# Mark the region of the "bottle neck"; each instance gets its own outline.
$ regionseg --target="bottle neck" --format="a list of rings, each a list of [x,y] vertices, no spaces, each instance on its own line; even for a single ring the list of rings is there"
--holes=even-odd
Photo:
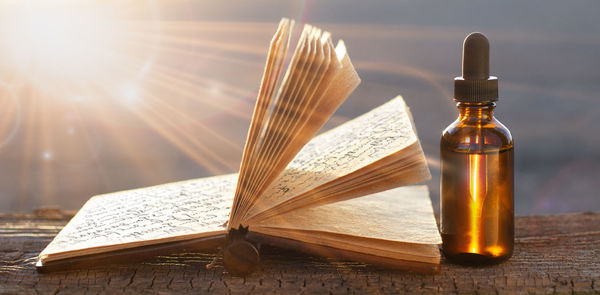
[[[496,105],[494,102],[482,103],[468,103],[460,102],[456,104],[460,112],[459,119],[462,122],[485,122],[493,120],[493,112]]]

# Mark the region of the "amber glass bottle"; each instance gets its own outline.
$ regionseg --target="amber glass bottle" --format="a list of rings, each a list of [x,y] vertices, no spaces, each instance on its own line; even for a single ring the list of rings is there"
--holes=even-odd
[[[498,96],[498,79],[489,75],[489,44],[487,38],[479,33],[472,33],[465,39],[463,51],[463,76],[455,79],[455,98],[460,113],[459,118],[444,130],[441,139],[441,230],[444,253],[449,260],[461,263],[493,263],[502,261],[512,256],[514,239],[514,208],[513,141],[509,130],[494,117],[493,113]]]

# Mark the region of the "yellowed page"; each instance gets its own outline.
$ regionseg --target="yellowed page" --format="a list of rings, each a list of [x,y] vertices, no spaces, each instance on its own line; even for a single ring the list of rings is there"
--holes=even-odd
[[[321,206],[294,211],[267,219],[257,224],[250,225],[251,231],[279,236],[298,240],[304,242],[333,247],[348,250],[404,259],[409,254],[422,261],[432,262],[439,261],[439,252],[436,245],[442,244],[426,186],[408,186],[377,193],[363,197]]]
[[[276,87],[279,81],[281,70],[287,54],[291,35],[291,31],[294,25],[294,21],[283,18],[280,22],[279,26],[270,44],[266,63],[260,88],[248,133],[240,167],[240,178],[243,179],[253,170],[254,156],[258,140],[266,117],[275,92]],[[233,217],[238,208],[242,202],[243,190],[245,187],[244,183],[238,182],[232,208],[232,213],[230,217]]]
[[[349,237],[345,235],[310,231],[301,231],[285,229],[261,227],[257,232],[277,237],[294,240],[313,245],[325,246],[331,248],[350,251],[384,257],[432,263],[439,263],[440,257],[439,245],[431,244],[415,244],[392,241],[378,241],[371,239],[362,239],[359,237]],[[314,243],[307,241],[319,241]]]
[[[252,157],[244,157],[242,167],[247,167],[247,173],[243,171],[236,193],[236,207],[231,217],[229,227],[237,227],[244,219],[247,213],[264,194],[298,152],[314,135],[339,105],[357,85],[360,81],[348,57],[342,41],[334,50],[330,34],[310,25],[305,25],[299,42],[279,89],[277,97],[272,101],[268,116],[264,122],[261,134],[255,139],[257,143]]]
[[[427,163],[419,142],[416,142],[384,158],[329,182],[307,191],[256,215],[247,222],[252,223],[270,217],[306,207],[312,207],[341,201],[379,192],[402,186],[414,184],[430,178],[430,174]]]
[[[312,139],[298,154],[282,173],[278,180],[267,190],[248,214],[246,220],[250,220],[254,216],[305,192],[353,172],[396,153],[414,144],[418,140],[414,130],[412,120],[402,97],[398,96],[385,104],[357,118]],[[430,175],[426,174],[421,181]],[[422,154],[420,146],[418,151]],[[426,168],[426,163],[421,163]]]
[[[269,146],[269,142],[265,143],[265,135],[269,130],[273,131],[272,127],[268,127],[272,125],[271,107],[281,99],[273,97],[274,91],[269,98],[263,101],[268,103],[264,108],[267,112],[263,113],[260,122],[254,115],[250,124],[260,124],[258,132],[249,133],[246,145],[244,149],[246,152],[249,144],[253,143],[252,150],[247,153],[248,157],[242,157],[240,177],[237,186],[234,206],[229,223],[229,228],[237,226],[239,218],[243,216],[249,203],[253,200],[257,179],[262,175],[261,171],[266,168],[260,160],[264,157],[264,153],[268,151]],[[307,56],[310,51],[310,47],[307,43],[308,35],[311,29],[311,25],[305,25],[289,65],[277,91],[277,97],[280,97],[282,92],[288,92],[292,86],[299,81],[300,71],[292,71],[293,68],[303,68],[307,60]],[[273,53],[269,52],[267,58],[268,61]]]
[[[308,114],[311,108],[319,107],[316,93],[318,86],[323,80],[330,81],[326,75],[334,75],[340,66],[339,62],[334,58],[334,64],[330,63],[333,51],[328,32],[323,33],[318,28],[312,27],[308,40],[310,44],[310,58],[305,68],[291,68],[290,71],[299,71],[304,73],[300,79],[298,85],[290,87],[291,93],[283,93],[279,97],[273,108],[274,117],[269,119],[273,126],[274,130],[269,130],[274,136],[265,139],[266,145],[264,157],[259,159],[264,164],[257,173],[253,193],[253,200],[248,204],[250,208],[262,194],[278,176],[285,167],[293,158],[299,149],[291,145],[293,139],[298,138],[298,134],[306,130],[304,126],[310,118]],[[293,154],[289,155],[289,149],[295,150]],[[308,140],[301,143],[301,148]]]
[[[276,169],[272,164],[272,159],[286,146],[281,143],[280,138],[287,135],[289,132],[287,123],[291,121],[289,117],[296,117],[297,113],[301,112],[301,106],[305,98],[301,95],[300,90],[306,88],[302,86],[308,84],[317,76],[315,72],[321,63],[316,39],[314,39],[315,34],[320,34],[319,29],[306,24],[304,28],[299,46],[300,50],[295,52],[293,58],[297,58],[298,63],[293,63],[289,66],[276,99],[272,103],[272,108],[260,139],[261,144],[257,150],[255,170],[249,175],[250,187],[245,192],[246,206],[243,211],[239,216],[243,216],[250,204],[254,203],[256,199],[260,197],[266,186],[274,180],[274,176],[268,179],[268,175]],[[234,219],[235,224],[230,225],[230,227],[237,227],[237,220]],[[283,167],[277,173],[281,172]]]
[[[299,113],[299,118],[297,123],[285,133],[284,142],[286,147],[277,153],[276,157],[273,161],[269,161],[270,166],[274,167],[266,179],[272,180],[277,178],[281,172],[321,127],[358,84],[360,80],[346,54],[345,50],[340,51],[341,57],[337,56],[337,50],[334,50],[333,46],[329,37],[329,33],[325,32],[322,38],[325,43],[323,44],[327,58],[328,67],[321,80],[317,84],[311,86],[312,92],[310,99],[305,105],[303,111]],[[263,192],[270,186],[266,185],[263,189]]]
[[[41,261],[47,261],[83,255],[100,253],[114,250],[213,235],[224,234],[232,204],[237,174],[225,175],[186,181],[96,196],[90,199],[44,250],[40,255]]]

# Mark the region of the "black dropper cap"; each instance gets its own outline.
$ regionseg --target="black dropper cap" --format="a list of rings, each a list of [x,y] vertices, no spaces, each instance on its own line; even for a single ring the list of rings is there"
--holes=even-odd
[[[474,103],[486,103],[493,102],[498,100],[498,81],[497,77],[489,76],[489,40],[481,33],[477,32],[473,32],[465,38],[463,46],[462,73],[462,77],[458,77],[454,78],[455,84],[454,99],[459,102]]]

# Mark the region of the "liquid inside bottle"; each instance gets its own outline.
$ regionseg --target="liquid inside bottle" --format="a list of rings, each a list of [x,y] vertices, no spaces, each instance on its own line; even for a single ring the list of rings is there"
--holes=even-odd
[[[442,179],[441,188],[442,200],[441,207],[442,213],[441,230],[445,253],[446,257],[457,262],[472,263],[491,263],[504,260],[512,255],[514,235],[513,174],[513,146],[502,149],[473,153],[460,148],[452,148],[452,144],[442,142]]]

